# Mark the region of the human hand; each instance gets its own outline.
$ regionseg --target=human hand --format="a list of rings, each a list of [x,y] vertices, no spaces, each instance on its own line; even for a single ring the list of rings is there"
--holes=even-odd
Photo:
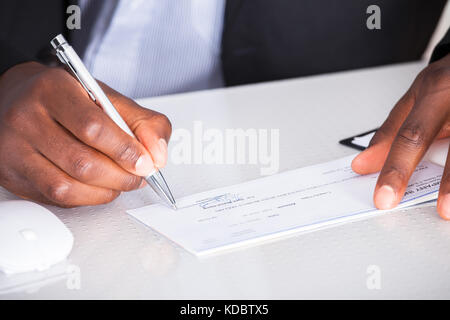
[[[368,148],[359,154],[352,162],[352,167],[355,172],[361,174],[367,174],[380,171],[374,194],[374,202],[376,207],[380,209],[389,209],[398,205],[403,196],[412,173],[434,140],[450,136],[450,54],[445,57],[431,64],[421,71],[409,89],[393,108],[388,117],[373,138]],[[437,207],[440,216],[445,219],[450,220],[450,155],[449,153],[441,181]]]
[[[62,68],[50,68],[34,62],[27,62],[13,67],[0,76],[0,185],[17,195],[24,198],[65,207],[102,204],[113,200],[123,191],[133,190],[145,184],[141,177],[149,174],[157,168],[163,167],[167,160],[167,146],[171,133],[171,125],[167,117],[157,112],[143,108],[130,99],[101,83],[102,88],[137,138],[136,140],[121,130],[89,97],[79,82]]]

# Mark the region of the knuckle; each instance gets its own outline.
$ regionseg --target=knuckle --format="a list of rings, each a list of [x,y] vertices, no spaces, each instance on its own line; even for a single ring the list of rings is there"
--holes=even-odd
[[[94,174],[95,168],[93,161],[94,160],[86,155],[81,155],[77,157],[76,157],[72,164],[72,170],[75,177],[76,178],[82,181],[88,182],[92,179]]]
[[[47,198],[53,202],[61,204],[67,204],[70,199],[70,183],[62,179],[61,180],[52,182],[48,187],[46,191],[46,194]]]
[[[123,163],[128,163],[135,164],[141,155],[141,153],[133,142],[129,141],[124,143],[119,144],[116,150],[115,158],[118,162]]]
[[[97,141],[103,133],[104,128],[104,124],[103,119],[99,114],[95,112],[88,115],[83,119],[81,126],[80,133],[80,137],[83,141],[90,142]]]
[[[420,148],[424,145],[425,139],[425,132],[424,128],[421,124],[417,123],[410,123],[405,125],[401,127],[398,133],[398,138],[402,145],[408,148],[416,148],[414,149]]]
[[[172,125],[169,119],[166,115],[159,113],[158,113],[153,117],[155,117],[157,122],[163,127],[168,128],[170,133],[171,133],[172,129]]]
[[[116,199],[116,198],[120,196],[121,192],[116,190],[110,190],[109,196],[107,197],[106,202],[107,203],[108,203]]]
[[[141,184],[142,180],[142,178],[134,175],[128,175],[123,181],[121,186],[121,190],[124,191],[131,191],[137,189],[138,189]]]
[[[407,179],[407,172],[403,169],[402,168],[395,165],[388,165],[384,167],[382,171],[383,177],[387,178],[391,178],[398,179],[401,181],[403,181]]]
[[[15,129],[19,129],[23,127],[26,122],[29,113],[26,107],[22,105],[17,105],[19,106],[13,106],[6,111],[3,118],[4,123],[9,127]]]

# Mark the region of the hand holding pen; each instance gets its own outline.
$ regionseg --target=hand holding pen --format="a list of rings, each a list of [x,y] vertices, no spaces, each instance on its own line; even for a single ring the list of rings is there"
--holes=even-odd
[[[137,139],[133,138],[117,126],[89,96],[77,79],[61,68],[50,68],[35,62],[27,62],[14,66],[0,76],[0,157],[1,185],[18,196],[37,201],[65,207],[102,204],[112,201],[123,191],[129,191],[145,185],[143,177],[164,166],[167,159],[167,146],[171,133],[171,124],[165,115],[141,107],[132,100],[122,95],[102,83],[102,88]]]

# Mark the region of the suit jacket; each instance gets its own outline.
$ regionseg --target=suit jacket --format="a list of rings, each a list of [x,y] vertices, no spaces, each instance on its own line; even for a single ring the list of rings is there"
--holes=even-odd
[[[446,0],[425,1],[420,0],[236,0],[226,0],[221,55],[224,79],[227,86],[323,73],[416,60],[420,59],[437,24]],[[15,64],[31,60],[44,62],[51,59],[49,41],[59,32],[70,38],[71,33],[66,29],[66,8],[75,1],[63,0],[7,0],[0,2],[0,74]],[[370,30],[366,25],[366,21],[370,14],[366,14],[367,6],[377,4],[381,10],[381,29]],[[439,59],[450,52],[450,31],[445,36],[433,52],[432,61]],[[90,32],[88,27],[84,28],[83,21],[79,32]]]

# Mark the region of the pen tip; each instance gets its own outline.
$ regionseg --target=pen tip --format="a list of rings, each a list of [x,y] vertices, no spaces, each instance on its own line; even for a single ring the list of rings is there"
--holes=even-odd
[[[172,206],[173,209],[176,210],[178,209],[175,203],[173,203]]]

